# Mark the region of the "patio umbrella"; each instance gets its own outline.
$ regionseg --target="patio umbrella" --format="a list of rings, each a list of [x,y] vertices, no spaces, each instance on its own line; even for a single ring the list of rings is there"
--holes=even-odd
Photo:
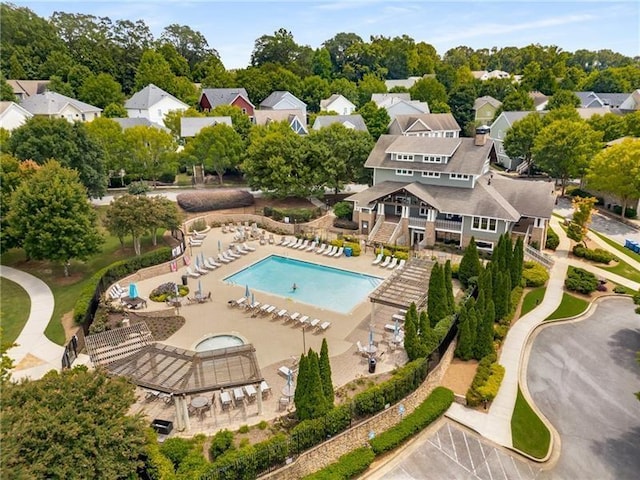
[[[133,299],[137,298],[138,296],[137,285],[134,283],[130,283],[129,286],[129,297]]]
[[[283,395],[284,395],[288,397],[293,397],[295,394],[295,387],[293,381],[292,375],[292,371],[290,370],[287,376],[287,383],[283,389],[282,390]]]
[[[254,305],[255,303],[254,297],[254,293],[252,291],[251,296],[251,305]]]
[[[250,291],[247,283],[245,291],[245,297],[248,299],[250,295]]]
[[[400,335],[399,334],[399,330],[400,330],[399,326],[399,322],[397,318],[395,319],[394,332],[394,336]]]
[[[202,295],[202,293],[201,280],[198,280],[198,288],[197,293],[200,295]]]
[[[179,288],[177,283],[174,284],[175,288],[175,296],[178,297],[179,297]]]
[[[374,342],[373,337],[373,330],[370,325],[369,338],[369,344],[370,348],[372,346]]]
[[[196,270],[200,267],[199,260],[198,256],[196,254],[195,261]]]
[[[200,262],[203,266],[205,263],[205,259],[204,254],[201,250],[200,255]]]
[[[222,241],[218,240],[218,250],[220,254],[221,251],[221,242]]]

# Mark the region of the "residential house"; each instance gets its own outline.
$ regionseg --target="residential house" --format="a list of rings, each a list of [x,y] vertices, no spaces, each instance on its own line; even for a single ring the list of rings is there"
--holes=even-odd
[[[581,103],[578,108],[599,108],[603,107],[620,108],[629,98],[633,94],[625,93],[606,93],[584,92],[574,92],[579,98]]]
[[[496,163],[503,166],[508,170],[513,170],[518,171],[522,169],[526,169],[527,165],[523,165],[523,158],[511,158],[505,153],[503,143],[507,133],[510,130],[514,123],[522,119],[533,112],[529,111],[511,111],[509,112],[502,112],[490,126],[490,139],[494,142],[496,154]],[[540,116],[547,112],[534,112]]]
[[[7,80],[7,82],[12,88],[14,94],[19,102],[31,96],[44,93],[47,89],[50,80]]]
[[[132,118],[110,118],[114,121],[120,125],[123,130],[134,127],[139,126],[145,126],[157,128],[167,132],[171,131],[169,129],[157,123],[155,123],[144,117]]]
[[[484,96],[476,99],[474,102],[473,109],[475,112],[475,121],[482,125],[488,125],[492,123],[495,118],[497,112],[502,105],[502,102],[490,96]]]
[[[394,135],[433,137],[456,138],[460,136],[461,128],[451,113],[426,113],[417,115],[399,115],[391,121],[388,129],[388,133]]]
[[[188,109],[188,105],[167,92],[158,87],[153,84],[149,84],[141,90],[135,93],[131,98],[126,101],[124,106],[127,111],[130,118],[146,118],[153,122],[164,126],[164,119],[167,113],[171,111],[183,111]]]
[[[46,91],[44,93],[32,95],[26,98],[21,102],[20,106],[35,116],[44,116],[48,118],[64,118],[70,122],[80,121],[83,122],[88,122],[100,116],[102,109],[60,94],[56,92]]]
[[[621,111],[631,111],[640,110],[640,89],[635,89],[627,98],[627,99],[622,102],[619,107]]]
[[[180,136],[183,138],[193,137],[199,133],[203,128],[217,125],[218,124],[224,124],[232,127],[232,120],[230,116],[217,116],[213,117],[181,117],[181,129]]]
[[[306,125],[306,112],[301,110],[291,109],[287,110],[254,110],[254,121],[256,125],[267,125],[272,122],[276,122],[285,121],[296,134],[303,135],[309,134]]]
[[[319,130],[324,127],[337,123],[341,124],[349,129],[368,132],[367,127],[361,115],[357,114],[351,115],[325,115],[317,116],[312,128],[314,130]]]
[[[287,111],[296,110],[303,113],[298,119],[302,121],[306,130],[307,120],[307,105],[288,91],[274,91],[265,99],[260,104],[260,110],[266,110],[270,111],[283,110]]]
[[[528,94],[534,103],[534,110],[539,111],[545,110],[549,100],[549,97],[538,91],[533,91]]]
[[[425,113],[429,113],[428,103],[415,100],[411,100],[409,93],[383,93],[381,94],[372,94],[371,100],[380,108],[385,108],[391,120],[395,119],[399,115],[408,115],[410,114],[417,115]]]
[[[0,101],[0,128],[10,131],[12,131],[26,123],[33,115],[15,102],[5,101]]]
[[[507,79],[511,77],[511,74],[507,72],[499,70],[495,70],[491,71],[482,70],[480,71],[473,71],[471,72],[474,78],[483,81],[494,78],[501,79]]]
[[[614,109],[605,105],[604,107],[579,108],[576,108],[577,113],[581,119],[586,120],[590,119],[593,115],[604,115],[610,113],[618,115],[622,115],[619,109]]]
[[[435,78],[435,74],[427,74],[422,77],[420,76],[411,76],[406,79],[399,79],[385,80],[385,85],[388,91],[396,87],[400,87],[404,88],[409,89],[418,81],[424,78],[430,77]]]
[[[356,109],[356,105],[354,104],[341,94],[332,94],[328,99],[320,100],[320,111],[332,111],[340,115],[351,115]]]
[[[360,233],[366,235],[369,243],[407,245],[414,249],[422,249],[438,243],[449,243],[464,249],[473,236],[479,249],[491,251],[502,233],[522,235],[527,243],[544,244],[549,220],[555,202],[554,187],[547,182],[517,180],[490,173],[489,166],[495,153],[486,128],[479,128],[475,138],[410,137],[399,135],[381,135],[364,166],[373,169],[373,187],[345,198],[354,205],[353,220],[358,224]]]
[[[252,118],[255,107],[251,102],[245,88],[207,88],[203,90],[198,103],[201,110],[207,112],[218,106],[223,105],[233,106],[239,108],[242,112]]]

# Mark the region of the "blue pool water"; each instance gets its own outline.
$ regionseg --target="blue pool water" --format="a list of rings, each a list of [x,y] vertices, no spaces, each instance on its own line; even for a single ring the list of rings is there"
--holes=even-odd
[[[255,293],[255,301],[261,301],[259,291],[291,299],[295,301],[310,304],[320,308],[342,313],[348,313],[361,302],[382,282],[381,278],[293,259],[272,255],[224,279],[227,283],[239,285],[243,287],[248,286],[251,291]],[[298,288],[293,290],[294,282]],[[277,306],[288,308],[285,304]]]

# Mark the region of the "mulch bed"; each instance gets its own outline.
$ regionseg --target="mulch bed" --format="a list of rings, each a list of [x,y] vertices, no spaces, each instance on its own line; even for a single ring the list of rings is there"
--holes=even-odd
[[[145,322],[149,328],[155,340],[159,341],[163,341],[167,339],[182,327],[185,323],[184,317],[175,315],[171,309],[164,312],[142,313],[126,312],[132,326],[135,323]],[[121,323],[124,317],[122,313],[110,313],[108,319],[108,326],[111,328],[117,328]]]

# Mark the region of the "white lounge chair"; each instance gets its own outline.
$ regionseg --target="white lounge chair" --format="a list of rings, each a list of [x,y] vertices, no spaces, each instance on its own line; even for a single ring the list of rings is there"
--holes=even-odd
[[[197,230],[192,230],[191,235],[193,239],[198,240],[202,240],[206,238],[206,233],[202,233],[195,231]]]
[[[217,268],[215,264],[214,266],[208,259],[205,259],[203,263],[203,265],[206,269],[210,270],[214,270]]]
[[[204,275],[210,272],[206,269],[199,266],[200,265],[195,265],[194,269],[195,271],[196,272],[201,275]]]
[[[283,246],[288,246],[290,245],[292,240],[290,238],[286,237],[282,237],[280,243],[279,241],[278,245]]]
[[[305,250],[308,252],[314,251],[315,250],[317,246],[317,242],[315,241],[313,241]]]
[[[376,265],[380,263],[381,262],[384,255],[381,252],[372,263],[372,265]]]
[[[250,304],[246,304],[246,309],[255,312],[259,310],[261,303],[258,301],[254,301],[254,302]]]
[[[384,329],[388,331],[394,332],[396,328],[395,325],[396,324],[385,324]]]
[[[223,266],[220,263],[216,262],[214,258],[213,257],[209,257],[208,260],[209,264],[217,268],[218,267]]]
[[[387,267],[389,269],[393,269],[397,266],[398,260],[396,257],[393,257],[392,261],[390,263]]]
[[[186,270],[186,275],[193,278],[197,278],[200,277],[200,274],[193,271],[192,271],[190,267],[187,267]]]
[[[301,238],[299,239],[293,243],[288,245],[291,248],[296,249],[305,241]]]
[[[392,315],[392,319],[400,322],[404,322],[405,320],[405,315],[397,313]]]
[[[406,260],[405,259],[401,259],[398,264],[397,269],[401,269],[405,266],[406,262]]]
[[[229,248],[226,252],[222,252],[229,258],[236,259],[241,257],[241,255],[235,253],[230,249]]]
[[[277,309],[277,307],[273,305],[269,306],[265,311],[265,314],[270,315],[272,315]]]
[[[258,312],[262,314],[266,313],[267,309],[268,309],[272,306],[269,304],[264,304],[259,308]]]
[[[380,265],[382,268],[386,268],[389,264],[390,263],[392,258],[391,256],[386,256],[384,260]]]
[[[294,371],[285,366],[282,366],[278,368],[279,375],[280,374],[287,378],[290,376],[293,376]]]
[[[283,318],[287,316],[287,310],[285,309],[281,309],[280,311],[276,312],[274,312],[274,318]]]
[[[256,248],[249,245],[245,242],[242,246],[247,252],[251,252],[256,251]]]
[[[227,264],[231,262],[232,260],[224,256],[220,253],[218,253],[218,260],[223,263]]]
[[[324,255],[327,256],[332,256],[337,252],[338,248],[335,246],[331,246],[329,250],[325,251]]]
[[[230,307],[231,306],[235,306],[240,307],[245,305],[247,301],[247,299],[246,297],[242,297],[234,301],[233,300],[229,302]]]
[[[326,248],[327,248],[327,245],[323,243],[315,252],[316,254],[320,254],[324,253]]]
[[[201,246],[203,245],[203,241],[201,240],[194,240],[190,238],[189,239],[189,245],[195,247]]]
[[[305,315],[298,319],[298,323],[304,327],[307,323],[309,320],[309,316]]]
[[[299,318],[301,314],[299,312],[295,312],[291,314],[289,318],[294,321],[298,319]]]
[[[330,326],[331,322],[327,321],[324,322],[318,326],[318,330],[319,329],[322,331],[324,331]]]
[[[266,381],[262,380],[260,384],[260,389],[262,396],[263,399],[270,395],[271,393],[271,388]]]
[[[367,353],[367,351],[365,347],[363,346],[362,345],[360,341],[358,339],[357,343],[358,353],[362,355],[366,355]]]
[[[241,245],[237,244],[235,247],[235,252],[233,253],[237,253],[241,255],[245,255],[249,253],[249,251],[245,250],[244,249]]]
[[[317,326],[320,322],[320,320],[316,318],[315,318],[309,322],[309,325],[313,328],[317,327]]]
[[[344,251],[344,247],[340,247],[337,251],[333,256],[335,257],[339,257],[342,256]]]

